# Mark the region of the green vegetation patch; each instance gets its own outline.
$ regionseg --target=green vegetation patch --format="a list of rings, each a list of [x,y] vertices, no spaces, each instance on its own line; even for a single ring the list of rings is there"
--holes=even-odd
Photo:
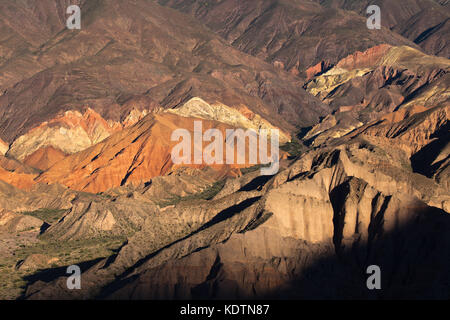
[[[297,157],[301,155],[305,152],[305,146],[301,144],[298,140],[292,140],[292,141],[285,144],[281,146],[280,147],[281,150],[288,153],[291,157]]]
[[[188,195],[183,197],[176,195],[172,195],[172,197],[157,203],[161,208],[177,204],[183,201],[202,200],[210,200],[222,190],[226,183],[226,179],[218,181],[208,187],[199,193],[193,194]]]
[[[57,268],[108,257],[116,253],[126,240],[126,236],[117,236],[115,237],[107,237],[91,239],[74,240],[66,241],[49,241],[41,240],[37,243],[25,246],[20,244],[14,252],[14,255],[0,261],[0,299],[5,299],[9,300],[18,298],[24,291],[27,283],[25,278],[40,271],[38,270],[17,270],[15,267],[18,262],[33,254],[43,254],[50,257],[59,259],[47,268]]]

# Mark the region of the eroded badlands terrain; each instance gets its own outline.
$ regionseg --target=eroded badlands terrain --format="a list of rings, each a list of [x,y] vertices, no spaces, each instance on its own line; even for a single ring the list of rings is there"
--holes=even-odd
[[[107,0],[74,1],[82,8],[82,30],[65,29],[65,0],[18,1],[0,0],[0,299],[214,299],[247,298],[304,299],[380,299],[403,298],[448,299],[450,295],[450,133],[450,72],[448,25],[450,10],[447,2],[430,0],[380,1],[381,9],[391,12],[380,30],[366,29],[365,1],[273,0],[261,1]],[[262,176],[260,163],[176,165],[171,157],[173,131],[182,128],[195,135],[195,122],[201,121],[203,130],[217,129],[224,135],[231,129],[278,131],[281,145],[279,172]],[[366,268],[374,264],[382,269],[382,290],[368,290]],[[76,264],[82,269],[82,289],[68,290],[66,267]]]

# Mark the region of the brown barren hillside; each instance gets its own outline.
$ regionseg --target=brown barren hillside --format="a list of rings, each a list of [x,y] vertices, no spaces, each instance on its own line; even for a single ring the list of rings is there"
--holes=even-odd
[[[86,105],[93,109],[106,120],[121,121],[137,106],[139,110],[152,110],[159,105],[165,108],[175,107],[195,96],[233,106],[236,102],[245,104],[254,112],[284,127],[312,124],[329,111],[327,107],[302,89],[302,83],[287,73],[230,46],[218,36],[194,19],[149,0],[133,1],[84,1],[81,6],[84,19],[82,31],[69,30],[62,23],[56,33],[47,33],[47,38],[35,43],[27,43],[22,55],[14,54],[0,65],[0,138],[11,142],[38,125],[66,111],[82,111]],[[42,27],[52,29],[59,16],[41,22],[49,26],[28,25],[29,32],[39,33]],[[4,24],[12,25],[23,16],[21,10],[11,10],[10,15],[4,17]],[[44,0],[39,2],[39,9],[48,10],[56,5],[54,0]],[[57,0],[57,7],[64,7],[67,1]],[[15,1],[7,0],[4,5],[16,6]],[[34,66],[27,73],[23,72],[30,64]],[[149,108],[147,101],[154,101]],[[34,98],[39,92],[39,99]]]
[[[306,78],[307,74],[306,70],[319,64],[333,65],[346,56],[356,51],[363,51],[378,44],[406,45],[418,48],[413,42],[385,28],[381,30],[368,30],[366,26],[366,19],[353,12],[329,8],[309,0],[278,0],[256,1],[227,0],[223,1],[159,0],[160,3],[196,17],[199,23],[203,23],[220,35],[236,48],[265,60],[277,67]]]
[[[355,11],[362,16],[366,16],[366,8],[370,5],[377,5],[381,8],[382,17],[381,21],[382,25],[412,41],[420,46],[426,53],[450,58],[450,41],[448,35],[450,31],[450,8],[447,1],[431,0],[404,0],[400,1],[382,0],[375,1],[361,0],[348,1],[342,0],[314,0],[327,7],[338,8]]]

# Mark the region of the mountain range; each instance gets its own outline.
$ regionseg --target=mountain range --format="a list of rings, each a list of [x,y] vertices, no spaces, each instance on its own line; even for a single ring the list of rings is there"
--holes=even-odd
[[[450,289],[450,166],[449,126],[450,112],[449,1],[440,0],[367,1],[363,0],[124,0],[0,0],[0,276],[0,299],[449,299]],[[267,176],[261,174],[262,163],[181,165],[173,162],[173,132],[180,128],[195,136],[195,122],[202,121],[204,131],[215,128],[226,137],[228,130],[278,131],[281,148],[278,173]],[[66,29],[66,8],[73,3],[81,7],[81,30]],[[382,290],[368,290],[366,267],[377,264],[382,271]],[[77,264],[82,270],[82,289],[68,290],[66,268]],[[382,29],[368,30],[366,8],[374,4],[380,6]]]

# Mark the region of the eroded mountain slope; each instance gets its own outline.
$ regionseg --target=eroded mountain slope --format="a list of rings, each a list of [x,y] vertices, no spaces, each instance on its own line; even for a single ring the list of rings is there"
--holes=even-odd
[[[26,296],[33,299],[52,298],[105,298],[109,299],[188,298],[229,298],[274,297],[282,293],[284,297],[334,298],[371,297],[362,275],[366,266],[373,263],[379,264],[387,274],[382,297],[411,297],[410,293],[419,291],[422,296],[444,297],[447,291],[430,291],[424,284],[430,281],[447,281],[448,253],[439,248],[448,246],[448,215],[444,210],[433,207],[435,197],[448,199],[440,205],[448,211],[450,195],[433,181],[416,174],[401,163],[409,158],[399,149],[359,139],[339,146],[308,153],[271,179],[257,183],[256,178],[239,191],[225,194],[206,201],[183,202],[155,211],[146,218],[141,228],[115,256],[104,260],[83,273],[84,285],[82,290],[72,291],[65,289],[65,277],[55,279],[48,283],[38,282],[28,288]],[[47,237],[59,237],[81,229],[75,224],[61,221],[48,230]],[[400,245],[399,238],[408,240],[411,250],[392,251]],[[417,264],[417,256],[432,256],[433,263]],[[313,281],[327,282],[327,290],[314,289]],[[383,161],[387,154],[391,160],[380,169],[380,163],[366,159]],[[334,272],[340,272],[343,277],[333,278]],[[428,244],[442,243],[433,249]],[[83,218],[91,215],[84,211]],[[166,228],[169,222],[171,232]]]
[[[310,124],[329,111],[326,106],[304,91],[300,82],[287,73],[229,46],[226,42],[192,18],[148,0],[130,2],[96,0],[82,3],[83,27],[81,31],[68,30],[63,23],[57,33],[42,33],[46,38],[20,55],[13,55],[0,68],[0,113],[1,117],[0,134],[3,140],[11,141],[43,122],[48,121],[68,110],[83,111],[85,106],[89,106],[107,120],[120,121],[134,109],[143,110],[152,110],[159,105],[165,108],[175,107],[196,96],[212,103],[219,101],[229,106],[244,104],[251,110],[266,119],[270,118],[277,126],[290,127]],[[20,10],[13,11],[6,21],[17,20]],[[38,6],[54,6],[54,1],[44,0]],[[37,65],[24,74],[21,70],[29,64]],[[62,7],[66,1],[58,0],[58,7]],[[54,19],[49,19],[46,23],[53,25]],[[39,91],[39,99],[34,98]]]
[[[241,1],[237,0],[215,1],[159,0],[159,3],[192,15],[224,38],[236,48],[265,60],[280,68],[302,77],[307,75],[306,70],[318,64],[331,65],[335,64],[347,55],[356,51],[363,51],[378,44],[405,45],[416,47],[414,43],[386,28],[379,30],[367,30],[366,19],[352,12],[328,8],[309,0],[297,0]]]
[[[450,9],[445,1],[421,0],[406,0],[400,1],[380,0],[376,1],[358,0],[353,1],[339,0],[314,0],[326,7],[340,8],[357,12],[362,16],[366,16],[366,10],[371,5],[378,5],[381,10],[381,24],[393,31],[413,41],[421,47],[427,53],[448,58],[450,57],[450,46],[448,36],[450,29]]]

